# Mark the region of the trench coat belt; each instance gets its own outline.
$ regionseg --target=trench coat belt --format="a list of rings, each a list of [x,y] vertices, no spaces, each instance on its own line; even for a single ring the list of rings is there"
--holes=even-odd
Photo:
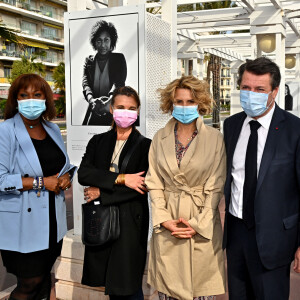
[[[169,192],[177,194],[180,193],[180,198],[179,205],[178,216],[186,219],[189,220],[194,215],[191,215],[192,210],[191,208],[192,204],[190,200],[191,198],[193,202],[202,212],[203,206],[204,208],[205,196],[202,190],[204,190],[203,185],[200,186],[190,187],[186,185],[175,185],[177,186],[170,187],[170,186],[166,188],[166,191]]]

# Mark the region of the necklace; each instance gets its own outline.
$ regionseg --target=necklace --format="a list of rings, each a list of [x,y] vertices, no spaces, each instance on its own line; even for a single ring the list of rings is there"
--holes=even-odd
[[[39,126],[40,123],[38,123],[34,125],[30,125],[25,123],[26,127],[28,127],[30,129],[37,128],[35,127]]]
[[[117,153],[112,160],[110,166],[110,171],[115,172],[118,166],[115,164],[114,163],[115,160],[120,152],[124,146],[127,140],[124,140],[122,144]]]

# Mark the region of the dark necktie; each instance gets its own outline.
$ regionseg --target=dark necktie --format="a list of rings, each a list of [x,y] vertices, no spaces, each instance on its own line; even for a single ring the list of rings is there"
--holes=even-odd
[[[243,219],[248,229],[252,228],[255,224],[254,213],[254,202],[256,190],[257,180],[257,146],[258,136],[257,131],[261,124],[257,121],[252,120],[249,123],[251,131],[247,147],[245,163],[245,178],[243,192]]]

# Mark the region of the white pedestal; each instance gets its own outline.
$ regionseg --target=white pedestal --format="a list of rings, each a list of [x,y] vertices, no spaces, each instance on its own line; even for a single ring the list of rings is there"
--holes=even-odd
[[[104,295],[104,287],[97,288],[86,286],[81,284],[81,280],[83,267],[84,250],[84,246],[81,241],[81,237],[77,235],[74,235],[73,230],[70,230],[64,239],[61,256],[57,260],[54,266],[55,276],[57,280],[56,287],[56,295],[57,299],[64,300],[109,300],[108,296]],[[158,299],[156,291],[147,284],[146,269],[143,278],[143,285],[144,299],[154,300]]]

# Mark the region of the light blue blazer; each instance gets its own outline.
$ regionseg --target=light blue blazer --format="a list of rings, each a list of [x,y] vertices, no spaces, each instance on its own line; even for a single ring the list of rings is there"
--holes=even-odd
[[[49,207],[48,202],[49,192],[46,190],[42,192],[39,198],[34,190],[24,191],[18,191],[23,188],[22,179],[26,174],[31,177],[43,176],[42,169],[36,152],[30,137],[18,112],[13,118],[7,120],[0,124],[0,249],[17,251],[24,253],[47,249],[49,245]],[[45,121],[44,127],[46,131],[63,152],[66,158],[66,165],[60,170],[59,177],[72,169],[76,172],[76,167],[70,164],[69,160],[60,131],[57,125],[50,122]],[[55,196],[55,201],[57,225],[57,242],[63,238],[67,231],[66,216],[66,209],[64,193],[62,190],[60,194]]]

